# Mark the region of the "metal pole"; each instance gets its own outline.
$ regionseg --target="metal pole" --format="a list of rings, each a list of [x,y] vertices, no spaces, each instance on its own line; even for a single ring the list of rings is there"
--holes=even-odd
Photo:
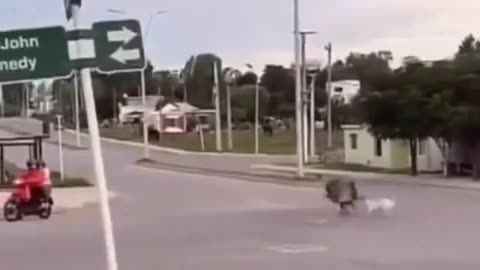
[[[259,154],[259,83],[257,80],[255,88],[255,126],[254,124],[255,130],[255,154]]]
[[[332,146],[332,105],[331,96],[332,88],[331,90],[332,72],[332,46],[330,42],[326,47],[326,49],[328,53],[328,68],[327,89],[327,97],[328,95],[327,104],[327,113],[328,121],[327,125],[328,133],[328,147],[331,148]]]
[[[148,130],[146,122],[147,112],[145,111],[144,110],[142,123],[143,129],[143,134],[144,154],[144,158],[149,158],[149,147],[148,134]],[[141,72],[141,90],[142,100],[142,104],[146,109],[146,91],[145,74],[145,70],[144,68]]]
[[[113,116],[115,120],[118,119],[117,112],[117,101],[116,90],[114,87],[112,90],[113,108]]]
[[[1,117],[4,117],[5,115],[5,103],[4,96],[3,85],[0,84],[0,100],[1,110],[0,108]]]
[[[231,92],[230,85],[227,84],[226,88],[227,102],[227,119],[228,139],[228,147],[231,152],[233,149],[233,144],[232,125],[232,120],[231,101]]]
[[[79,97],[80,93],[79,92],[78,73],[76,70],[74,73],[73,81],[74,79],[74,99],[75,105],[74,103],[75,113],[75,119],[76,139],[76,143],[77,147],[81,147],[80,127],[80,109]]]
[[[106,180],[105,171],[101,148],[97,116],[91,77],[90,71],[87,67],[80,71],[85,101],[87,118],[89,129],[93,164],[99,193],[102,218],[102,224],[104,232],[104,237],[107,259],[107,270],[118,270],[118,265],[114,238],[113,227],[109,202],[108,197],[108,189]],[[73,19],[78,22],[79,16],[80,6],[75,5],[72,7]]]
[[[64,181],[64,169],[63,154],[62,135],[62,115],[56,115],[57,121],[58,140],[59,156],[60,173],[60,177],[62,182]]]
[[[302,132],[303,158],[304,162],[308,164],[308,124],[307,117],[306,94],[307,83],[306,80],[306,33],[301,33],[301,56],[302,62],[301,66],[302,76],[302,91],[301,95],[302,103]]]
[[[4,184],[6,182],[5,179],[5,163],[4,150],[4,146],[2,145],[0,145],[0,172],[1,174],[0,179],[0,183]]]
[[[301,96],[301,81],[300,58],[300,43],[299,20],[299,0],[294,0],[294,45],[295,65],[295,69],[296,78],[295,82],[296,106],[295,110],[296,120],[296,134],[297,168],[297,177],[303,178],[304,176],[302,154],[302,145],[301,138],[302,134],[301,129],[302,129],[301,118],[301,109],[302,105]]]
[[[214,70],[213,68],[214,74],[214,90],[216,121],[216,150],[219,152],[223,151],[222,150],[222,144],[221,127],[220,106],[219,84],[218,73],[218,68],[216,60],[214,63]]]
[[[26,88],[25,99],[25,104],[26,102],[25,106],[26,110],[25,108],[25,113],[26,117],[29,117],[30,99],[30,91],[29,84],[25,84]]]
[[[315,135],[316,131],[315,120],[315,91],[316,75],[313,75],[312,78],[310,89],[310,157],[315,159],[316,155],[316,141]]]

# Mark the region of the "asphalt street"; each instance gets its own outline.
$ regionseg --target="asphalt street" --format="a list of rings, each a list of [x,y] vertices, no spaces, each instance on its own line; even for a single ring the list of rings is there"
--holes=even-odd
[[[142,149],[110,143],[102,143],[105,162],[110,189],[118,193],[118,198],[111,201],[120,269],[156,270],[161,269],[276,269],[333,269],[346,270],[379,269],[421,269],[450,270],[477,269],[480,264],[478,253],[480,246],[480,210],[480,197],[478,192],[381,183],[360,183],[359,190],[369,197],[383,196],[394,198],[398,204],[392,216],[373,215],[369,217],[361,206],[354,215],[347,217],[338,215],[337,208],[323,198],[323,191],[314,188],[296,187],[241,181],[236,179],[139,168],[131,165],[142,155]],[[40,221],[34,218],[19,223],[9,224],[0,220],[0,260],[2,269],[73,270],[106,269],[99,206],[90,206],[85,208],[57,214],[50,221]],[[90,152],[65,149],[65,165],[67,173],[93,176]],[[54,145],[44,144],[46,159],[53,169],[58,168],[58,150]],[[22,164],[27,152],[20,149],[7,149],[6,159]],[[155,152],[156,158],[182,161],[178,155]],[[0,136],[9,134],[3,130]],[[74,139],[67,135],[66,141]]]

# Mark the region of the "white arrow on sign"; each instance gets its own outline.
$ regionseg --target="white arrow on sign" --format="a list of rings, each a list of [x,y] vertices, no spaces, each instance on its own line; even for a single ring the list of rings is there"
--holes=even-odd
[[[140,51],[139,49],[132,49],[126,50],[122,47],[121,47],[115,51],[110,57],[115,60],[121,63],[126,64],[126,61],[136,60],[141,58]]]
[[[138,35],[138,34],[123,26],[121,30],[112,31],[108,31],[107,34],[108,40],[111,42],[123,42],[123,44],[127,44],[129,42]]]

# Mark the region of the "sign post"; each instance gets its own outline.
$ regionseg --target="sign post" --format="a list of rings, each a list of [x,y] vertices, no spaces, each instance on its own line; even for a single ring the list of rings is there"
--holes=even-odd
[[[75,29],[67,34],[62,26],[0,32],[0,86],[3,84],[16,83],[49,78],[70,78],[74,68],[79,70],[85,102],[90,138],[94,170],[99,192],[102,218],[107,256],[108,270],[117,270],[118,268],[110,206],[108,199],[108,191],[102,154],[91,74],[91,68],[96,67],[100,73],[110,74],[115,73],[141,71],[145,69],[146,62],[142,39],[140,22],[133,20],[97,22],[93,26],[93,30],[77,30],[81,0],[73,1],[72,2],[66,1],[67,15],[73,18]],[[60,166],[63,180],[63,156],[61,126],[61,116],[57,116],[58,125]],[[77,93],[75,93],[77,111],[79,103]],[[68,39],[75,42],[74,46],[69,46]],[[76,112],[77,127],[78,131],[78,112]],[[79,144],[79,138],[77,133],[77,144]],[[147,132],[143,134],[148,137]]]

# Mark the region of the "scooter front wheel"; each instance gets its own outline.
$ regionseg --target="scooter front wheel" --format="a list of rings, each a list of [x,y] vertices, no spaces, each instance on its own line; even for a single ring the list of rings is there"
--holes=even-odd
[[[52,203],[50,202],[46,202],[45,205],[41,211],[40,210],[39,217],[42,219],[49,219],[52,213]]]
[[[3,211],[4,213],[4,217],[7,222],[14,222],[20,220],[22,217],[22,213],[21,213],[18,205],[15,201],[10,199],[4,205]]]

